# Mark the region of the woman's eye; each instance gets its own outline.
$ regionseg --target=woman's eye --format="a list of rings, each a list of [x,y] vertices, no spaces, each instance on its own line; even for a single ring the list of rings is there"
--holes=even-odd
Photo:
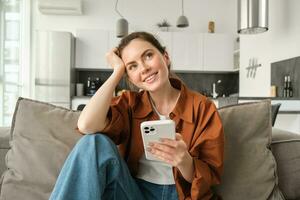
[[[137,65],[135,64],[130,65],[128,66],[128,70],[132,70],[136,69]]]
[[[150,52],[145,55],[146,60],[148,60],[152,58],[153,54],[153,53]]]

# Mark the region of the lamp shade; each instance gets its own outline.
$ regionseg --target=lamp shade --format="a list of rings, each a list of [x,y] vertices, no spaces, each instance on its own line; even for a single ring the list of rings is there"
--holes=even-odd
[[[125,18],[121,18],[117,21],[116,26],[116,36],[119,37],[123,37],[127,35],[128,35],[128,23],[126,19]]]
[[[243,34],[253,34],[260,33],[264,32],[268,30],[268,0],[238,0],[238,33]]]
[[[189,23],[187,17],[183,15],[182,15],[178,18],[177,23],[177,27],[184,28],[184,27],[188,27],[189,25]]]

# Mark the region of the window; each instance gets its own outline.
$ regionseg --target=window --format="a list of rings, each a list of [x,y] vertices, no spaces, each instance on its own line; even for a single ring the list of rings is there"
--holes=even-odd
[[[23,57],[24,48],[25,41],[28,37],[26,33],[30,28],[26,22],[25,18],[30,18],[25,16],[26,12],[24,2],[25,4],[25,0],[0,0],[0,126],[10,126],[12,117],[17,99],[23,94],[29,94],[24,91],[25,86],[28,81],[25,81],[23,74],[28,65],[29,61],[29,57],[26,59],[22,59]]]

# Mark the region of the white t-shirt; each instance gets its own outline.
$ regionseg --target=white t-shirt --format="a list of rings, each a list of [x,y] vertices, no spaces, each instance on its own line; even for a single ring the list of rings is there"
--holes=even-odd
[[[139,170],[136,177],[152,183],[163,185],[166,185],[175,184],[175,183],[172,170],[172,166],[164,162],[149,160],[146,159],[144,154],[139,161]],[[169,118],[165,116],[160,114],[155,107],[152,101],[153,100],[150,100],[153,108],[154,108],[155,112],[159,115],[160,120],[164,120]]]

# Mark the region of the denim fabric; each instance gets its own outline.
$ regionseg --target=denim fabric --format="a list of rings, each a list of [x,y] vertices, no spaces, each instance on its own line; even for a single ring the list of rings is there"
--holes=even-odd
[[[138,185],[144,196],[145,200],[178,200],[178,195],[177,193],[175,184],[173,185],[160,185],[148,182],[144,180],[135,178],[136,182]]]
[[[108,200],[116,200],[114,199],[123,200],[128,199],[132,200],[155,199],[166,199],[170,200],[177,199],[177,194],[175,185],[156,185],[143,180],[136,180],[132,177],[124,160],[120,156],[116,146],[107,136],[100,134],[84,135],[78,142],[67,158],[57,180],[49,200]],[[174,198],[169,197],[174,195]]]

